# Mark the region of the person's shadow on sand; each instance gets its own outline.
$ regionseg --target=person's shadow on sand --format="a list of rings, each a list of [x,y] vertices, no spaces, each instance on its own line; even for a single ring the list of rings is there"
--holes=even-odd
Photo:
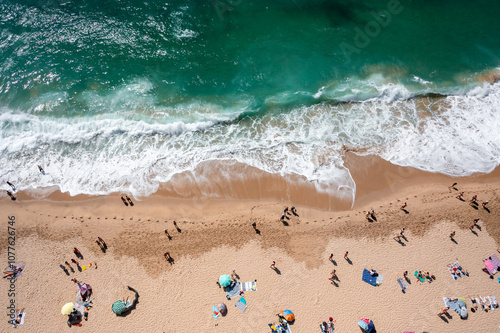
[[[402,209],[402,210],[405,214],[409,214],[409,211],[405,210],[407,209]]]
[[[283,220],[282,221],[283,225],[285,226],[289,226],[289,223],[287,221]]]
[[[129,315],[131,312],[131,311],[136,309],[137,304],[139,304],[139,295],[137,291],[133,288],[129,286],[128,285],[128,289],[134,292],[135,296],[134,300],[133,300],[132,304],[126,311],[121,314],[121,317],[125,317]]]
[[[489,208],[486,207],[482,207],[489,213],[491,213]]]
[[[329,260],[332,262],[334,266],[337,266],[337,262],[333,259]]]
[[[81,272],[82,272],[82,268],[81,267],[78,263],[77,265],[76,263],[78,271]]]
[[[346,257],[345,260],[351,265],[353,265],[353,263],[350,258]]]
[[[439,315],[439,318],[443,320],[445,323],[449,323],[449,320],[445,317],[444,317],[441,315]]]
[[[472,204],[471,202],[470,206],[476,210],[478,210],[477,204]]]
[[[406,246],[406,244],[399,239],[397,239],[396,242],[400,244],[402,246]]]
[[[271,268],[279,275],[281,275],[281,271],[276,267]]]
[[[478,233],[472,229],[471,228],[471,232],[476,236],[478,236]]]
[[[175,262],[173,258],[171,257],[170,256],[167,260],[169,264],[173,265],[174,263],[175,265]]]
[[[68,277],[70,274],[66,268],[67,267],[65,267],[62,265],[59,266],[63,269],[63,270]]]
[[[335,286],[335,287],[339,287],[339,284],[335,281],[332,279],[331,282],[331,284]]]
[[[255,229],[256,234],[261,235],[261,231],[259,229]]]
[[[458,242],[453,238],[451,238],[451,241],[458,245]]]
[[[401,235],[401,239],[402,237],[404,241],[408,242],[408,240],[405,235]]]
[[[404,277],[406,282],[411,285],[411,281],[407,276],[405,277]]]

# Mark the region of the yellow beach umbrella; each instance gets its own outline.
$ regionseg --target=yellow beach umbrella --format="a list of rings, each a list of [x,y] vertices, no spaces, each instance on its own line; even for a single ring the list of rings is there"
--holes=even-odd
[[[73,310],[74,304],[70,302],[71,303],[67,303],[62,307],[61,312],[64,315],[70,315]]]

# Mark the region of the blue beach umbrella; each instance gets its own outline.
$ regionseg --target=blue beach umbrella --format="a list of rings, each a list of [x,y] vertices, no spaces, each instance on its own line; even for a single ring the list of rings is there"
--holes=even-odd
[[[230,285],[231,283],[231,279],[229,275],[221,275],[219,279],[219,282],[221,286],[226,287]]]

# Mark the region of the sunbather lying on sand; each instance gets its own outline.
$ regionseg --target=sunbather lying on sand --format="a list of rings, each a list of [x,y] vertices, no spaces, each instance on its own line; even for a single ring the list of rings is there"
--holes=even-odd
[[[478,306],[477,302],[474,297],[469,296],[470,302],[471,300],[472,308],[471,306],[471,311],[474,312],[478,310]]]

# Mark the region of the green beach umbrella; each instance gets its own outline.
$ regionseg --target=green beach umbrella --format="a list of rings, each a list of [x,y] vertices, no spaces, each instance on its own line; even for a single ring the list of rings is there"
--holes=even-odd
[[[112,311],[117,315],[121,315],[126,309],[126,303],[124,303],[124,302],[120,300],[113,303],[112,307]]]
[[[219,282],[221,286],[226,287],[230,285],[231,283],[231,279],[229,275],[221,275],[219,279]]]

